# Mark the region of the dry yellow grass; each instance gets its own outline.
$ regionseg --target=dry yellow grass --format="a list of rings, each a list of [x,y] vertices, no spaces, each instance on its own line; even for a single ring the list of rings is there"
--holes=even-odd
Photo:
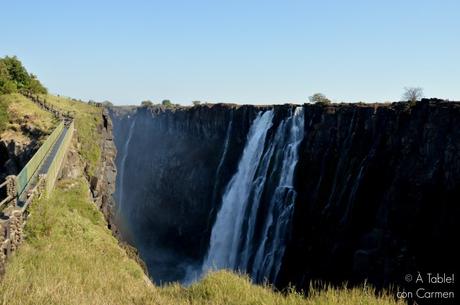
[[[5,124],[4,129],[0,136],[1,139],[6,140],[13,140],[28,143],[33,138],[38,138],[39,141],[44,141],[47,135],[51,133],[53,129],[57,126],[58,120],[53,115],[48,112],[43,110],[21,94],[15,93],[16,94],[0,95],[0,103],[6,106],[8,120]],[[30,133],[35,133],[32,135],[28,134]]]

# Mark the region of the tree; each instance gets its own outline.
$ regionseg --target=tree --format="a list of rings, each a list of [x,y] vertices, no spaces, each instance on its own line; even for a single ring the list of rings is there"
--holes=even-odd
[[[149,100],[145,100],[141,102],[141,106],[144,107],[149,107],[153,106],[153,102]]]
[[[103,102],[102,101],[102,105],[105,107],[113,107],[113,103],[107,100]]]
[[[423,98],[423,89],[419,87],[406,87],[404,88],[404,92],[402,98],[402,99],[406,101],[415,102]]]
[[[194,101],[191,103],[195,106],[197,106],[201,104],[201,101]]]
[[[309,97],[309,101],[313,103],[326,104],[330,104],[331,102],[324,94],[320,93],[315,93],[315,94]]]
[[[47,89],[44,87],[42,85],[35,77],[33,77],[30,79],[30,83],[28,88],[25,88],[34,93],[44,94],[47,94]]]
[[[171,101],[166,99],[167,100],[163,100],[162,103],[162,105],[166,107],[171,107],[172,105]]]
[[[14,56],[10,57],[6,56],[6,57],[0,59],[0,93],[11,93],[20,91],[25,92],[39,93],[46,94],[47,90],[40,82],[35,75],[29,74],[18,58]]]

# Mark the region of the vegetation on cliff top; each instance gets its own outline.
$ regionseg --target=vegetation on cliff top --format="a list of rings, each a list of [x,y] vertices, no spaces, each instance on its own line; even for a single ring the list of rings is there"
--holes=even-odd
[[[20,140],[25,137],[28,138],[32,137],[41,141],[45,139],[48,134],[50,134],[57,124],[58,120],[53,115],[48,112],[43,110],[31,101],[20,94],[15,93],[13,94],[6,94],[0,95],[0,134],[2,139],[11,139]]]
[[[102,124],[102,108],[77,100],[59,96],[49,95],[40,95],[40,99],[45,99],[45,102],[64,112],[68,112],[74,117],[79,145],[79,152],[83,159],[87,165],[86,171],[88,175],[92,176],[96,169],[101,155],[100,142],[101,138],[100,127]]]
[[[43,93],[47,93],[47,89],[43,86],[34,74],[29,74],[21,62],[16,56],[10,57],[6,56],[6,57],[0,59],[0,94],[5,94],[21,92]]]

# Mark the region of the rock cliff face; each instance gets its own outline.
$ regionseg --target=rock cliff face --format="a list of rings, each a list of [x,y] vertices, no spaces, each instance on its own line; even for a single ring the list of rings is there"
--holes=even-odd
[[[101,135],[101,159],[94,176],[90,177],[89,176],[90,186],[94,201],[103,213],[108,223],[109,228],[113,231],[115,235],[118,235],[118,231],[114,223],[114,217],[113,213],[115,209],[115,205],[113,195],[115,193],[116,177],[117,170],[116,169],[115,160],[117,152],[113,137],[113,125],[108,110],[104,109],[102,116],[103,121],[103,125],[99,126]]]
[[[281,288],[291,282],[300,288],[305,288],[309,280],[318,279],[334,282],[359,282],[365,279],[378,286],[402,282],[404,274],[418,271],[439,272],[452,272],[459,269],[456,260],[460,255],[452,244],[459,230],[460,160],[460,107],[458,103],[425,100],[411,106],[406,103],[386,105],[303,105],[304,128],[294,175],[295,203],[292,217],[289,222],[284,254],[276,282]],[[204,106],[169,110],[161,108],[113,109],[111,115],[114,125],[114,138],[117,149],[116,216],[121,235],[138,248],[154,279],[159,282],[183,279],[189,269],[202,264],[209,246],[211,232],[221,205],[224,191],[237,170],[252,122],[260,111],[273,108],[273,121],[266,138],[272,138],[278,127],[292,112],[292,105],[268,107],[221,105]]]
[[[18,174],[38,149],[40,145],[39,139],[46,135],[35,130],[29,137],[21,136],[23,137],[14,137],[10,135],[0,138],[0,180],[3,180],[6,176]]]
[[[290,240],[287,248],[279,284],[292,282],[303,288],[311,278],[336,282],[345,281],[361,281],[366,278],[375,285],[404,284],[404,275],[418,272],[452,272],[458,269],[459,249],[453,246],[452,238],[458,238],[460,209],[458,202],[460,191],[460,119],[460,104],[425,100],[411,107],[406,104],[377,107],[351,105],[325,108],[312,106],[305,113],[305,139],[301,148],[295,186],[298,193]]]

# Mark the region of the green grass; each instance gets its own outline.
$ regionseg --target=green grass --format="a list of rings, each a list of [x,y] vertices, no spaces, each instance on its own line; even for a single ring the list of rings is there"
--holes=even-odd
[[[47,304],[89,304],[93,305],[104,304],[160,304],[164,305],[199,304],[232,304],[236,305],[249,304],[281,304],[330,305],[339,304],[346,305],[369,304],[383,305],[398,304],[390,296],[375,297],[373,290],[359,289],[328,289],[322,292],[313,290],[308,298],[294,292],[281,294],[266,286],[253,285],[247,277],[224,271],[209,274],[202,280],[187,288],[176,284],[158,288],[149,282],[139,265],[127,255],[107,228],[102,213],[90,202],[87,180],[81,179],[60,181],[48,200],[43,199],[37,200],[30,206],[30,215],[26,227],[26,240],[8,263],[5,276],[0,283],[0,304],[32,304],[36,305]]]
[[[9,101],[4,101],[0,96],[0,133],[4,131],[9,121],[8,111],[7,111],[9,103],[7,102]]]
[[[84,102],[79,101],[68,98],[50,95],[41,95],[41,98],[45,98],[46,102],[61,110],[61,111],[68,112],[74,117],[77,131],[78,140],[80,144],[79,151],[80,154],[87,165],[86,171],[89,176],[94,175],[96,169],[101,155],[100,145],[101,137],[97,127],[102,125],[102,109],[88,104]]]
[[[22,95],[17,93],[9,94],[0,95],[0,132],[2,138],[21,140],[23,137],[37,139],[43,142],[46,138],[58,124],[58,120],[53,115],[48,112],[43,110],[34,103]],[[26,131],[33,133],[33,135],[28,135]]]
[[[107,228],[102,215],[89,200],[88,187],[83,179],[61,181],[49,200],[42,199],[34,202],[30,208],[31,215],[26,226],[26,240],[12,259],[8,262],[6,275],[0,284],[0,304],[140,304],[136,299],[149,292],[149,285],[145,280],[142,270],[134,261],[130,260]]]

